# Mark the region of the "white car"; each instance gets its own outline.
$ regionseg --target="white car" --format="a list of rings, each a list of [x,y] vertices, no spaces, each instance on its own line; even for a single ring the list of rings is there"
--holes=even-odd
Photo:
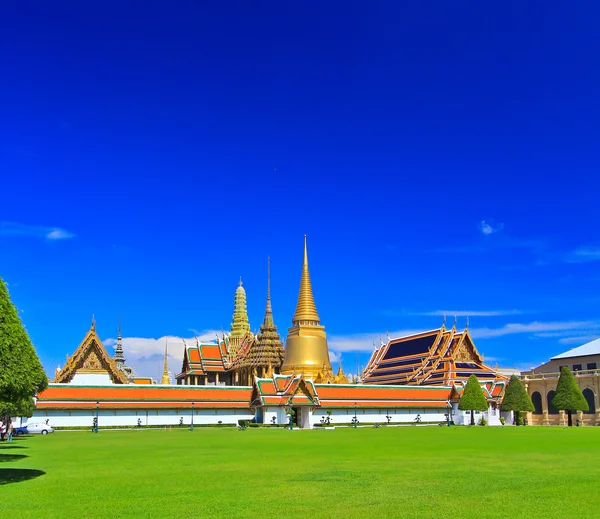
[[[54,429],[51,425],[43,423],[31,423],[26,425],[27,432],[30,434],[40,434],[45,435],[49,433],[53,433]]]

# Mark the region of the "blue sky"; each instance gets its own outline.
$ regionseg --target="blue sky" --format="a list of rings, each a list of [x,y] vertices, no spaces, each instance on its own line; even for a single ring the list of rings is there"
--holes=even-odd
[[[99,333],[111,350],[122,312],[126,355],[141,375],[159,376],[164,336],[172,336],[172,370],[178,372],[179,338],[229,328],[238,278],[242,275],[248,295],[251,326],[258,329],[264,311],[267,255],[272,257],[272,296],[276,323],[283,336],[290,325],[299,286],[303,234],[307,233],[314,293],[335,360],[342,356],[347,372],[367,362],[375,337],[438,327],[446,310],[464,327],[467,314],[477,347],[492,364],[530,366],[600,335],[600,238],[598,234],[600,79],[598,67],[600,7],[595,2],[546,2],[491,4],[472,3],[330,2],[233,2],[199,6],[195,3],[39,3],[5,6],[0,52],[2,71],[0,133],[0,272],[49,373],[76,349],[95,313]]]

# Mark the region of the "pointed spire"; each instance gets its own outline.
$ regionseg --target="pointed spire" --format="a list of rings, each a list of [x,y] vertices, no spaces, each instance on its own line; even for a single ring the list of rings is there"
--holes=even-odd
[[[117,345],[115,349],[114,359],[116,363],[118,368],[122,370],[125,362],[125,359],[122,344],[122,314],[120,313],[119,315],[118,328]]]
[[[466,320],[466,325],[465,330],[468,330],[469,324],[469,318],[467,315]]]
[[[271,285],[270,262],[270,257],[268,257],[268,274],[267,293],[266,308],[264,320],[264,326],[274,326],[270,293],[271,293]]]
[[[317,311],[312,290],[308,265],[307,242],[305,234],[304,237],[304,252],[301,281],[299,295],[296,310],[293,318],[293,322],[296,323],[300,321],[309,321],[318,325],[320,321]]]
[[[164,366],[163,373],[161,381],[161,384],[164,385],[170,384],[170,381],[168,365],[168,339],[169,338],[165,337],[165,345]]]
[[[230,335],[230,342],[232,354],[235,355],[244,337],[250,334],[250,326],[247,313],[246,292],[242,284],[242,280],[240,276],[240,281],[235,293],[234,310]]]
[[[260,331],[256,336],[256,340],[252,343],[244,361],[246,365],[265,367],[270,366],[271,374],[274,369],[279,370],[283,361],[284,353],[283,345],[274,322],[270,294],[270,258],[268,258],[268,275],[266,308],[263,322],[260,326]]]
[[[92,315],[91,326],[91,330],[94,331],[95,331],[96,323],[95,318],[93,313]]]

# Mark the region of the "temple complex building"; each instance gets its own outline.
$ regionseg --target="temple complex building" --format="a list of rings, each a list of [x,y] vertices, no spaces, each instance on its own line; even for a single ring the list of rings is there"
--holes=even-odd
[[[38,395],[34,419],[44,418],[56,426],[91,427],[94,417],[100,426],[139,426],[237,424],[240,420],[272,425],[285,424],[291,419],[300,427],[309,428],[325,425],[439,423],[451,420],[462,424],[470,415],[458,410],[458,402],[469,374],[477,375],[489,405],[489,410],[483,414],[491,425],[500,425],[498,406],[504,394],[507,378],[485,365],[468,332],[442,327],[423,333],[389,340],[374,352],[363,374],[363,383],[349,384],[340,363],[335,376],[330,361],[326,334],[316,308],[308,266],[307,244],[305,235],[299,295],[285,349],[274,321],[271,297],[270,260],[268,264],[265,315],[256,337],[250,331],[245,290],[240,282],[235,294],[233,319],[230,334],[216,335],[216,341],[185,341],[181,371],[175,378],[177,384],[171,384],[168,363],[168,344],[165,344],[163,371],[160,386],[149,377],[135,377],[125,363],[120,326],[114,358],[109,356],[96,332],[95,320],[82,342],[63,368],[58,370],[54,382]]]
[[[600,339],[595,340],[552,357],[549,361],[529,371],[522,372],[521,379],[531,398],[535,408],[533,412],[528,414],[528,422],[533,425],[567,425],[566,412],[556,409],[552,404],[562,366],[567,366],[572,372],[589,406],[589,410],[576,413],[581,425],[600,425]]]
[[[119,335],[115,357],[111,359],[96,332],[95,319],[92,317],[92,323],[90,328],[83,340],[72,356],[68,357],[63,368],[57,368],[54,383],[86,385],[119,384],[129,384],[132,380],[132,370],[125,365],[121,341],[120,326]]]
[[[461,332],[457,331],[456,324],[449,330],[444,325],[437,329],[394,339],[388,338],[387,342],[374,351],[363,373],[363,383],[369,384],[452,385],[457,384],[464,385],[471,374],[475,374],[481,383],[506,381],[507,377],[498,372],[498,370],[485,365],[483,356],[477,350],[467,328]]]

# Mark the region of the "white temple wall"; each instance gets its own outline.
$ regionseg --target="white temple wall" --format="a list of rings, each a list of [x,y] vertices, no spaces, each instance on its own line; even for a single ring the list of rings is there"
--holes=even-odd
[[[112,385],[113,383],[108,372],[100,373],[86,373],[76,372],[73,377],[69,384],[72,385]]]
[[[446,408],[428,409],[356,409],[356,416],[359,424],[364,423],[372,424],[375,423],[390,424],[407,423],[416,423],[417,416],[420,416],[420,421],[426,423],[446,421]],[[311,426],[315,424],[321,424],[323,419],[328,417],[327,411],[331,411],[330,421],[331,425],[352,423],[355,413],[354,408],[344,409],[338,409],[316,408],[311,415]],[[387,416],[390,416],[389,423]]]
[[[285,424],[290,423],[284,407],[263,407],[263,424],[272,424],[273,417],[275,420],[275,424]]]
[[[138,426],[138,418],[143,426],[179,425],[182,417],[184,425],[191,424],[192,409],[177,410],[173,409],[145,410],[117,410],[99,409],[98,414],[99,427],[118,426]],[[87,410],[36,410],[33,416],[27,420],[27,423],[44,423],[48,418],[50,425],[57,427],[92,427],[93,419],[96,415],[96,409]],[[220,421],[224,424],[238,424],[238,420],[251,420],[255,417],[250,409],[204,409],[194,410],[194,425],[216,424]]]

